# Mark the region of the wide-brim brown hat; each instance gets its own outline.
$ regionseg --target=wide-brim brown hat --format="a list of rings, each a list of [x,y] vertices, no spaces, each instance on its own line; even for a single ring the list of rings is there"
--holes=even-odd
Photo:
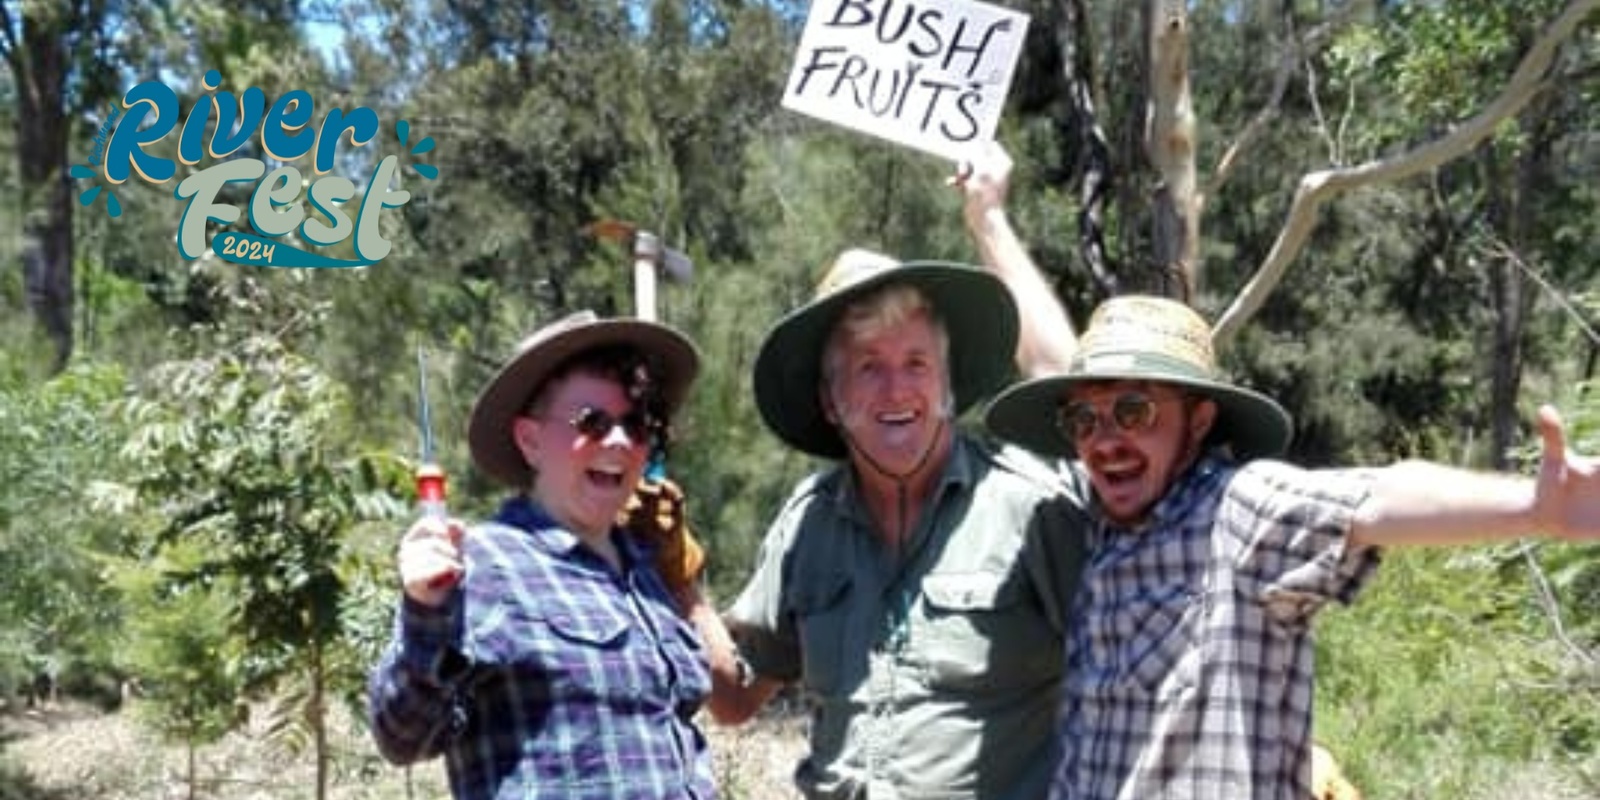
[[[669,415],[681,406],[699,369],[699,352],[686,336],[665,325],[634,319],[601,319],[591,311],[579,311],[539,329],[519,344],[514,354],[485,387],[474,403],[468,426],[468,445],[475,466],[494,479],[513,488],[528,488],[533,474],[512,438],[512,424],[554,370],[570,358],[592,348],[619,345],[633,346],[648,360],[652,374],[660,383],[661,395]]]
[[[833,328],[849,305],[881,287],[899,283],[916,288],[927,298],[949,334],[948,375],[957,415],[1002,385],[1011,376],[1019,326],[1017,309],[1006,287],[991,273],[968,265],[927,261],[903,263],[870,251],[854,249],[841,254],[829,267],[810,302],[782,318],[767,332],[757,356],[753,373],[756,403],[766,425],[785,442],[799,450],[825,458],[842,459],[848,452],[844,441],[824,413],[818,392],[822,382],[822,355]]]
[[[1203,319],[1186,304],[1161,297],[1123,296],[1106,301],[1095,312],[1065,373],[1018,383],[998,395],[985,411],[985,425],[996,435],[1044,455],[1073,456],[1075,445],[1056,422],[1071,386],[1085,382],[1128,380],[1176,384],[1214,401],[1219,409],[1210,437],[1213,442],[1230,444],[1234,455],[1242,460],[1283,455],[1294,433],[1290,415],[1275,401],[1259,393],[1230,383],[1217,372],[1209,328]]]

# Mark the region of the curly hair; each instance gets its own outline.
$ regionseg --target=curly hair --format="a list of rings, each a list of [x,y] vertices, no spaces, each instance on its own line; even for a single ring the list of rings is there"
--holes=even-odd
[[[664,454],[672,438],[668,405],[662,391],[664,372],[658,361],[645,352],[631,345],[604,345],[584,350],[569,357],[548,373],[544,381],[531,391],[529,400],[524,407],[530,416],[538,416],[543,410],[546,388],[571,374],[580,373],[616,381],[635,408],[645,415],[650,432],[652,454]]]

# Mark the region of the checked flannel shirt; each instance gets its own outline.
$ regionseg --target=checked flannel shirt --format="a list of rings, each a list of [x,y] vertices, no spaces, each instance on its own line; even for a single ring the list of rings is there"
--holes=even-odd
[[[1378,551],[1352,549],[1348,542],[1353,512],[1368,493],[1366,481],[1348,472],[1303,470],[1280,462],[1260,461],[1241,467],[1213,454],[1199,460],[1156,505],[1147,523],[1132,532],[1102,524],[1096,528],[1071,631],[1060,735],[1064,750],[1051,793],[1053,800],[1302,800],[1309,798],[1313,676],[1312,616],[1330,600],[1349,603],[1376,567]]]
[[[494,522],[475,527],[462,539],[467,570],[451,601],[436,610],[402,599],[392,643],[370,678],[371,725],[380,750],[392,763],[410,763],[444,753],[452,794],[459,800],[560,798],[566,800],[704,800],[715,797],[706,740],[691,720],[711,689],[707,662],[697,633],[678,615],[647,554],[627,536],[614,535],[626,567],[620,575],[524,497],[507,501]]]

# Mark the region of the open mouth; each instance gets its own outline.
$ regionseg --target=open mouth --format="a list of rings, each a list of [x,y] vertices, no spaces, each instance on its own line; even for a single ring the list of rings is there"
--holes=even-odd
[[[597,467],[586,470],[586,476],[590,482],[600,488],[613,489],[621,487],[624,476],[623,470],[616,467]]]
[[[876,419],[879,424],[895,426],[906,426],[915,423],[918,417],[916,411],[909,411],[890,412],[879,414]]]
[[[1096,464],[1094,468],[1107,488],[1118,488],[1134,484],[1142,478],[1146,466],[1141,459],[1131,458],[1121,458],[1114,460],[1109,460]]]

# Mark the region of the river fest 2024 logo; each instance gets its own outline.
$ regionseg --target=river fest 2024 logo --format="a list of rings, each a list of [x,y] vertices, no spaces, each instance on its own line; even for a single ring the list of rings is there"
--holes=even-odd
[[[239,220],[241,209],[216,199],[225,183],[257,181],[248,205],[248,223],[254,234],[224,228],[211,237],[209,249],[223,259],[238,264],[269,267],[334,268],[370,266],[388,255],[392,245],[380,235],[380,211],[399,207],[410,201],[410,193],[395,188],[399,157],[389,153],[377,161],[356,205],[357,187],[351,179],[331,174],[341,138],[357,149],[381,137],[380,117],[371,108],[330,109],[317,129],[309,129],[315,102],[307,90],[287,91],[267,109],[264,91],[251,86],[237,99],[231,92],[217,92],[222,80],[217,69],[204,73],[202,89],[210,95],[194,105],[178,133],[177,160],[194,167],[206,155],[217,162],[179,181],[173,196],[184,205],[175,237],[182,259],[193,261],[207,248],[208,222],[231,225]],[[121,100],[122,112],[113,105],[98,130],[89,164],[72,166],[70,176],[97,184],[79,194],[81,205],[89,206],[101,192],[100,178],[112,188],[107,193],[107,210],[114,219],[123,212],[114,190],[134,175],[157,186],[175,178],[175,161],[144,149],[161,141],[179,126],[178,92],[164,83],[148,80],[131,88]],[[279,240],[293,231],[301,242],[324,248],[352,238],[353,258],[335,258]],[[400,119],[393,128],[400,147],[415,156],[429,152],[435,144],[430,136],[410,144],[408,122]],[[299,201],[305,177],[292,163],[311,155],[315,177],[306,195],[316,214],[308,214]],[[228,158],[249,144],[259,130],[260,152],[280,165],[269,171],[263,158]],[[427,180],[437,179],[438,169],[428,163],[411,163],[410,168]]]

